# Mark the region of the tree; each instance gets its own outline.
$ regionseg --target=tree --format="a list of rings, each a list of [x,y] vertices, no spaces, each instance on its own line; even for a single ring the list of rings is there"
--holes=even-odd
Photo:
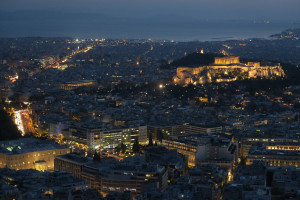
[[[32,132],[27,132],[29,133],[26,133],[26,135],[22,136],[28,138],[34,137],[34,133]]]
[[[140,148],[139,144],[138,139],[136,139],[133,145],[133,148],[132,149],[134,153],[139,153],[140,152]]]
[[[153,146],[153,143],[152,134],[150,134],[149,139],[149,143],[148,144],[149,146]]]
[[[203,65],[208,65],[214,62],[214,58],[217,57],[222,57],[225,55],[219,54],[214,54],[210,53],[204,54],[200,54],[195,52],[177,60],[176,60],[169,64],[166,64],[162,63],[162,65],[158,68],[163,69],[168,69],[173,68],[179,66],[198,65],[196,66]]]
[[[273,182],[273,178],[274,172],[272,171],[267,171],[266,176],[266,186],[271,187]]]
[[[101,160],[100,153],[99,155],[95,149],[94,157],[93,155],[93,161],[100,162]]]
[[[247,164],[246,163],[247,158],[245,157],[241,157],[241,160],[239,164],[243,166]]]
[[[125,153],[127,148],[125,144],[122,142],[122,143],[115,147],[115,150],[118,152],[122,151],[120,152]]]
[[[7,112],[2,109],[0,109],[0,140],[8,140],[17,139],[21,137],[21,133],[20,132],[17,128],[17,127],[11,118],[8,114]]]
[[[126,145],[122,142],[120,146],[122,154],[123,152],[124,154],[127,148]]]
[[[157,135],[157,139],[161,142],[162,142],[162,139],[166,139],[164,137],[164,135],[162,131],[159,131]]]

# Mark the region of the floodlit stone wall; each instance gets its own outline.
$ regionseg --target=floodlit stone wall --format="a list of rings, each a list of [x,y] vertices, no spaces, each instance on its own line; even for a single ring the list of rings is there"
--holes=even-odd
[[[239,80],[264,78],[265,79],[271,79],[285,76],[284,70],[282,68],[279,63],[277,66],[261,66],[259,62],[249,62],[246,64],[239,62],[239,57],[231,57],[227,58],[215,58],[215,62],[214,65],[195,67],[177,67],[177,75],[173,79],[174,83],[176,84],[185,86],[189,84],[194,84],[194,85],[206,83],[217,82],[229,82]]]

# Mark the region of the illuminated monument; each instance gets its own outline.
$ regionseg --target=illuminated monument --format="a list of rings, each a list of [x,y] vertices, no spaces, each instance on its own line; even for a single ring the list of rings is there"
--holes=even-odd
[[[223,58],[216,57],[214,64],[206,66],[192,67],[177,67],[177,75],[173,79],[174,83],[176,84],[185,86],[189,84],[194,84],[194,85],[206,83],[217,82],[229,82],[238,80],[253,79],[271,79],[285,76],[284,71],[280,65],[280,64],[273,66],[261,66],[259,62],[249,62],[246,64],[240,62],[239,57],[221,57]]]

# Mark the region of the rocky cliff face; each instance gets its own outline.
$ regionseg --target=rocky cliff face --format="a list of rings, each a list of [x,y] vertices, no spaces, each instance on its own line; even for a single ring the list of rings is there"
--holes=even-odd
[[[270,79],[278,77],[284,77],[285,73],[279,63],[277,66],[260,66],[260,62],[250,62],[246,64],[240,63],[238,57],[231,57],[227,58],[216,58],[214,65],[195,67],[177,67],[177,75],[173,79],[174,83],[176,84],[185,86],[189,84],[200,84],[214,82],[229,82],[238,80],[253,79],[258,79],[262,78],[266,79]]]

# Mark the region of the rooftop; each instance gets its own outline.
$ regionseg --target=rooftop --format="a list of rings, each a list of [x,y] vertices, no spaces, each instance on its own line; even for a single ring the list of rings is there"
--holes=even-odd
[[[55,157],[70,161],[77,163],[84,164],[88,164],[93,162],[92,159],[91,159],[87,157],[83,157],[79,155],[73,154],[68,154],[64,155],[59,155]]]
[[[293,156],[296,160],[300,159],[300,152],[298,151],[279,150],[266,149],[266,147],[264,146],[254,145],[254,147],[253,145],[249,151],[249,156],[254,155],[275,155],[284,157],[289,156]],[[284,159],[283,157],[282,159]],[[288,159],[287,157],[286,159]]]
[[[50,140],[43,140],[35,138],[20,138],[22,139],[15,140],[1,141],[0,144],[0,153],[6,154],[9,155],[19,154],[31,152],[40,151],[59,149],[65,149],[69,147],[65,146],[64,146],[56,144],[52,141]]]

